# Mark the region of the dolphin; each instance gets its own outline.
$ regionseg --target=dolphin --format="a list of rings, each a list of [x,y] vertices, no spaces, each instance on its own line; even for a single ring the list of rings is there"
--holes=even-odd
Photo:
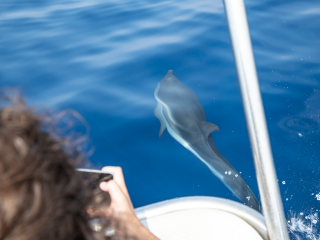
[[[183,84],[182,84],[178,78],[173,75],[173,71],[169,70],[164,78],[159,82],[154,94],[157,101],[157,105],[154,111],[154,115],[159,119],[161,125],[159,135],[160,139],[166,127],[171,136],[177,141],[190,151],[206,165],[216,177],[218,177],[227,188],[238,198],[247,205],[258,211],[261,210],[260,204],[246,182],[237,171],[218,150],[215,144],[211,133],[219,130],[218,126],[212,123],[206,121],[205,112],[195,93]]]

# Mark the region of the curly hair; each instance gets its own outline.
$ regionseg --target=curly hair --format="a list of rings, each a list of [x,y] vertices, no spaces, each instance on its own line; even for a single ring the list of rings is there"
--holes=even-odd
[[[9,106],[0,109],[0,240],[92,240],[98,238],[90,226],[87,210],[93,198],[93,192],[86,188],[83,180],[75,168],[82,156],[76,149],[66,151],[65,139],[54,136],[47,131],[43,130],[43,122],[44,116],[27,107],[21,98],[13,98]]]

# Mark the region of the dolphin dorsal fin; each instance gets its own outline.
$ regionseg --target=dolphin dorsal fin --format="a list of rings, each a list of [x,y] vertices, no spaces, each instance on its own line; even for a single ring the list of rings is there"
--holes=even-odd
[[[159,138],[160,140],[163,133],[166,128],[165,122],[162,117],[160,113],[161,104],[160,106],[159,102],[154,110],[154,113],[155,117],[159,119],[161,125],[160,128],[159,134]]]
[[[219,131],[219,127],[216,125],[212,123],[204,121],[201,121],[200,124],[201,124],[201,128],[205,135],[206,134],[208,137],[210,133],[217,131]]]

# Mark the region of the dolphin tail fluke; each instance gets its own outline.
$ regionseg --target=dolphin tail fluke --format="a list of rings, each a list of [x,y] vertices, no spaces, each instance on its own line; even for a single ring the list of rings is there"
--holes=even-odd
[[[208,143],[210,147],[213,151],[216,157],[213,157],[209,159],[205,159],[205,161],[210,170],[213,172],[232,193],[244,203],[250,207],[260,212],[261,212],[261,207],[256,197],[245,181],[240,174],[223,156],[219,151],[216,146],[210,133],[210,135],[208,139]]]
[[[157,103],[157,105],[155,109],[154,108],[154,113],[155,117],[159,119],[161,125],[160,128],[159,134],[159,138],[160,140],[163,133],[166,128],[165,122],[164,121],[160,113],[161,104]]]
[[[227,188],[240,200],[246,205],[260,212],[261,212],[261,207],[256,197],[246,182],[239,173],[236,173],[237,171],[229,169],[229,171],[225,171],[228,173],[220,179]],[[230,171],[232,173],[229,175]]]

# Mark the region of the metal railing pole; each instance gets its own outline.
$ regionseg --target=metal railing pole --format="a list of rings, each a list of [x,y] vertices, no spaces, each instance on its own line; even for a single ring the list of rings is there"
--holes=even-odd
[[[269,237],[272,240],[289,240],[285,217],[278,184],[270,143],[263,106],[258,80],[251,42],[247,20],[244,2],[243,0],[224,0],[224,3],[234,55],[241,95],[245,113],[246,120],[255,166],[258,185]]]

